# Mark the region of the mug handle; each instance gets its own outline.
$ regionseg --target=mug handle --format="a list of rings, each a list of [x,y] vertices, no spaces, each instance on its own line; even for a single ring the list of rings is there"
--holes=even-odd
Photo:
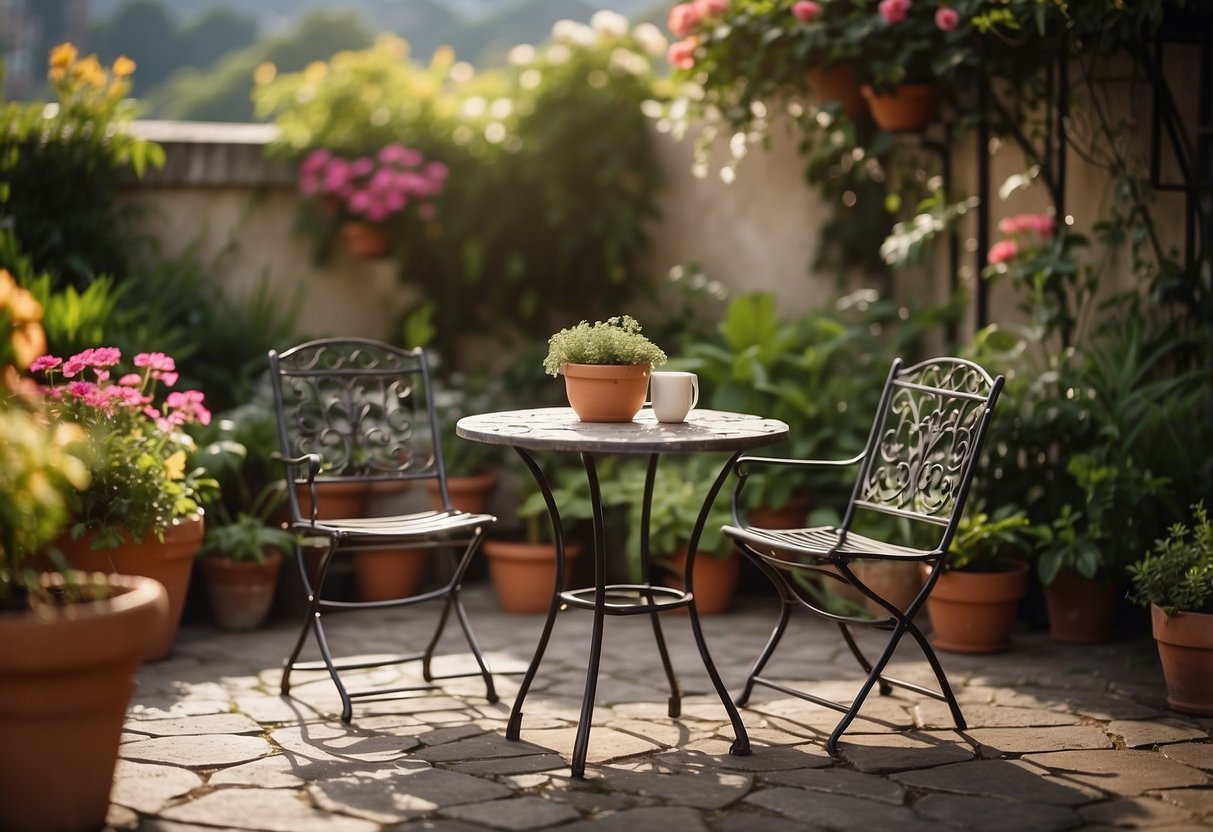
[[[692,375],[692,388],[693,392],[691,405],[689,409],[693,410],[696,406],[699,398],[699,386],[697,373],[696,375]]]

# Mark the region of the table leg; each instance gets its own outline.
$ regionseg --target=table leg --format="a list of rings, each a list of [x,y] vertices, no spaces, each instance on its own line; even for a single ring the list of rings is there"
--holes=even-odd
[[[560,608],[560,593],[563,588],[565,563],[562,527],[557,507],[548,482],[541,468],[530,454],[520,448],[514,448],[530,472],[544,498],[552,524],[556,550],[556,575],[552,598],[535,652],[520,685],[507,725],[506,740],[520,740],[523,703],[540,665],[552,632],[556,615]]]
[[[651,607],[650,617],[657,646],[670,689],[667,711],[670,718],[678,718],[681,714],[681,690],[671,662],[660,622],[659,611],[654,602],[653,596],[650,591],[646,596],[646,601]],[[646,473],[642,507],[640,548],[641,580],[647,582],[650,578],[650,522],[652,499],[659,455],[653,454],[650,458]]]
[[[589,486],[592,511],[592,523],[595,581],[595,600],[593,614],[593,625],[582,707],[572,755],[571,772],[574,778],[584,778],[585,764],[596,694],[597,680],[600,666],[605,607],[606,580],[605,527],[600,488],[593,457],[589,452],[581,454]]]
[[[730,697],[716,669],[704,639],[702,629],[695,602],[693,597],[688,610],[695,639],[706,670],[733,726],[735,737],[729,752],[735,756],[745,756],[751,753],[748,735],[737,708]],[[694,563],[700,539],[710,511],[740,452],[732,455],[722,469],[707,494],[688,543],[685,576],[685,585],[688,592],[692,589]]]

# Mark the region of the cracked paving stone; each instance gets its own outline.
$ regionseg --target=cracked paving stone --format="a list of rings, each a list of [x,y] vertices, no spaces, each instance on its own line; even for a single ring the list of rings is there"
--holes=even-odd
[[[291,759],[281,753],[212,773],[208,780],[209,786],[234,785],[244,785],[265,788],[298,788],[304,786],[306,782],[304,774],[315,774],[313,766],[297,767]]]
[[[645,737],[603,726],[596,726],[590,733],[586,762],[599,763],[661,749],[665,747],[658,742]],[[577,731],[575,727],[523,731],[523,739],[545,750],[552,750],[566,758],[571,758]]]
[[[1213,791],[1205,789],[1171,789],[1156,791],[1155,795],[1166,801],[1202,816],[1213,816]]]
[[[893,733],[867,735],[858,733],[845,735],[839,742],[839,754],[860,771],[870,773],[891,772],[949,764],[974,759],[974,751],[957,732],[915,732],[911,734]]]
[[[204,785],[202,778],[189,770],[173,766],[138,763],[120,759],[115,768],[114,784],[110,796],[111,802],[147,814],[155,814],[176,798]]]
[[[728,814],[717,825],[718,832],[801,832],[821,828],[767,814],[759,814],[758,812],[736,811]]]
[[[611,815],[589,821],[577,822],[560,827],[561,832],[670,832],[675,829],[679,832],[708,832],[708,828],[699,813],[694,810],[685,808],[645,807],[621,811]]]
[[[1123,751],[1060,751],[1024,756],[1023,761],[1064,775],[1065,779],[1087,785],[1119,796],[1136,796],[1154,789],[1182,787],[1209,784],[1211,779],[1208,774],[1169,759],[1157,752],[1127,750]]]
[[[296,699],[274,695],[251,694],[234,696],[235,710],[262,724],[295,724],[322,720],[326,717],[322,712]],[[279,682],[275,681],[272,686],[276,689]]]
[[[1137,721],[1117,720],[1110,723],[1107,729],[1108,734],[1121,737],[1128,748],[1147,748],[1208,738],[1208,732],[1195,725],[1161,721]]]
[[[489,733],[430,747],[422,748],[414,753],[411,757],[433,763],[443,763],[527,756],[546,753],[550,750],[527,740],[514,741],[508,740],[501,734]]]
[[[193,768],[223,766],[246,762],[275,753],[269,743],[264,738],[239,735],[186,735],[155,738],[120,745],[120,756],[125,759],[193,767]]]
[[[969,730],[981,728],[1019,728],[1070,725],[1080,724],[1081,719],[1075,715],[1041,708],[1014,707],[979,703],[964,703],[961,708]],[[918,727],[924,729],[952,729],[955,725],[950,710],[944,702],[927,701],[919,704],[915,709]]]
[[[396,823],[434,813],[441,809],[466,803],[476,803],[510,796],[513,792],[504,785],[463,774],[430,768],[409,768],[394,767],[350,772],[310,784],[308,790],[319,807],[331,812],[341,812],[383,824]]]
[[[269,790],[238,788],[223,788],[185,804],[164,810],[160,816],[168,820],[203,824],[207,826],[259,832],[378,832],[379,825],[363,819],[330,813],[316,808],[300,798],[299,793],[285,790]]]
[[[729,752],[731,741],[719,739],[709,739],[690,743],[683,747],[656,755],[652,758],[654,763],[671,769],[684,768],[698,769],[716,767],[740,771],[760,772],[804,768],[820,768],[833,765],[834,761],[821,747],[808,743],[795,746],[765,747],[754,746],[750,755],[736,756]]]
[[[979,754],[986,759],[1002,756],[1017,756],[1030,753],[1063,750],[1111,749],[1114,745],[1104,730],[1095,726],[1075,725],[1060,725],[1055,727],[991,728],[979,728],[967,730],[962,733],[979,746]]]
[[[657,799],[664,803],[706,810],[723,808],[741,799],[752,789],[752,778],[741,774],[700,770],[693,773],[668,773],[650,770],[627,770],[616,768],[599,768],[592,771],[594,787],[603,787],[614,792],[623,792]]]
[[[798,787],[818,791],[880,801],[895,805],[904,803],[905,790],[901,785],[883,777],[837,768],[831,769],[803,770],[770,773],[763,776],[764,783]]]
[[[747,803],[764,808],[795,820],[839,832],[869,832],[873,829],[895,829],[899,832],[938,832],[937,826],[917,816],[907,807],[894,807],[874,801],[842,795],[823,793],[788,787],[777,787],[754,792],[745,799]]]
[[[557,770],[569,768],[569,763],[559,755],[554,753],[523,755],[522,756],[477,760],[442,765],[445,769],[475,776],[505,776]]]
[[[1213,772],[1213,743],[1185,743],[1165,746],[1159,749],[1163,755],[1185,765]]]
[[[1049,832],[1071,828],[1075,825],[1078,817],[1072,808],[1044,804],[1012,803],[996,798],[936,793],[926,796],[916,802],[913,808],[916,813],[931,820],[950,826],[960,828],[980,829],[984,832],[1019,832],[1028,828],[1036,832]]]
[[[310,723],[303,725],[289,726],[273,731],[270,736],[273,741],[283,748],[287,756],[315,762],[388,762],[399,759],[420,746],[420,741],[414,736],[403,736],[366,732],[355,726],[345,726],[329,723]]]
[[[501,800],[457,806],[442,810],[441,814],[460,820],[464,820],[499,829],[517,831],[539,829],[578,819],[582,816],[572,807],[541,798],[528,796],[509,800]]]
[[[178,736],[208,734],[241,734],[260,733],[261,727],[256,721],[243,714],[235,713],[227,713],[172,719],[146,719],[126,722],[124,730],[156,737]]]
[[[1147,797],[1121,798],[1082,807],[1077,811],[1085,823],[1101,823],[1110,826],[1130,826],[1136,828],[1166,826],[1183,823],[1190,820],[1192,814],[1187,810],[1157,798]]]
[[[459,725],[441,728],[436,728],[416,734],[417,737],[424,746],[435,746],[486,734],[485,729],[479,726],[470,724]]]
[[[1103,795],[1096,789],[1050,777],[1040,769],[1019,761],[988,760],[964,764],[956,764],[924,770],[894,774],[892,778],[908,787],[976,796],[995,797],[1023,803],[1043,803],[1062,806],[1074,806],[1098,800]]]

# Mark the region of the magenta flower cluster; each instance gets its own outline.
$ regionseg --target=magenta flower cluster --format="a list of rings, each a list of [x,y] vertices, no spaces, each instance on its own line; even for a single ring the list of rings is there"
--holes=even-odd
[[[112,371],[121,361],[120,349],[113,347],[100,347],[85,350],[65,360],[52,355],[44,355],[31,362],[30,371],[45,374],[48,380],[42,390],[49,398],[74,408],[82,408],[103,419],[113,418],[120,414],[141,414],[168,434],[188,423],[210,424],[211,414],[204,404],[204,395],[198,390],[174,391],[167,395],[162,406],[157,406],[154,401],[157,386],[172,387],[179,377],[172,357],[157,352],[136,354],[133,362],[137,372],[123,374],[114,381]],[[55,383],[60,375],[66,384]]]
[[[669,46],[667,52],[667,58],[671,65],[680,69],[692,69],[695,63],[694,52],[699,43],[699,39],[695,33],[719,20],[728,9],[728,0],[695,0],[675,5],[670,11],[667,18],[667,24],[671,32],[680,39]]]
[[[1007,238],[994,243],[988,252],[987,259],[990,264],[1004,263],[1017,257],[1024,247],[1034,247],[1051,239],[1056,232],[1056,221],[1053,216],[1046,214],[1020,214],[1003,218],[998,225],[998,231]]]
[[[382,147],[375,155],[346,158],[325,149],[314,150],[301,161],[298,188],[303,195],[336,200],[348,215],[377,223],[383,222],[412,205],[421,219],[427,221],[433,219],[435,212],[433,200],[444,190],[448,174],[447,165],[437,161],[427,161],[419,151],[398,144]]]

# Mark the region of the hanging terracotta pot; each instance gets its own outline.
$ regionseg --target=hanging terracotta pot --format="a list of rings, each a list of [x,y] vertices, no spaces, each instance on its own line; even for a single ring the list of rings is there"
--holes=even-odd
[[[114,593],[106,600],[73,603],[70,615],[41,616],[32,612],[0,612],[0,772],[0,826],[11,832],[41,832],[45,830],[94,830],[104,827],[125,713],[134,692],[139,666],[151,643],[165,627],[169,607],[164,588],[158,581],[139,576],[109,575],[107,583]],[[43,584],[63,583],[61,575],[44,575]]]
[[[863,95],[852,62],[843,62],[826,67],[814,66],[806,69],[806,79],[810,89],[817,99],[823,103],[837,100],[842,106],[843,111],[851,120],[856,121],[867,118],[869,114],[867,102]]]
[[[144,660],[151,661],[165,658],[170,654],[179,628],[192,573],[193,560],[201,545],[204,529],[203,515],[198,513],[189,517],[175,520],[166,531],[163,543],[150,533],[143,541],[133,542],[128,535],[125,543],[115,549],[95,550],[90,547],[96,534],[88,532],[75,542],[64,536],[56,544],[72,568],[87,571],[148,577],[159,581],[167,591],[169,610],[165,625],[151,642]]]
[[[1026,592],[1029,568],[1026,563],[1020,562],[1005,571],[985,572],[948,571],[940,576],[927,600],[928,612],[933,632],[932,642],[937,649],[949,652],[979,654],[1002,652],[1009,647],[1009,633],[1016,619],[1019,601]]]
[[[941,86],[936,82],[903,83],[886,93],[878,93],[869,85],[863,85],[862,93],[867,101],[872,118],[880,129],[892,132],[914,132],[924,130],[930,123],[937,109],[941,96]]]
[[[710,553],[698,553],[695,560],[692,586],[697,612],[701,615],[713,615],[727,612],[731,607],[736,594],[740,571],[740,556],[737,548],[730,548],[725,555]],[[682,544],[675,556],[665,560],[670,568],[665,581],[667,586],[682,589],[685,585],[685,573],[686,547]]]
[[[566,364],[562,368],[566,384],[566,392],[570,405],[583,422],[627,422],[633,419],[644,403],[652,369],[650,364],[628,365]]]
[[[1105,578],[1086,578],[1074,570],[1066,569],[1059,572],[1052,582],[1043,586],[1043,590],[1049,622],[1050,637],[1056,642],[1082,644],[1106,642],[1112,637],[1117,594],[1115,582]]]
[[[347,220],[340,225],[340,232],[347,248],[354,256],[364,259],[371,259],[383,257],[389,254],[391,250],[391,238],[387,228],[381,225],[361,221]]]
[[[218,628],[227,631],[249,631],[260,627],[267,617],[271,607],[283,558],[281,552],[276,549],[265,549],[263,562],[237,561],[222,555],[206,555],[200,560],[213,617]]]
[[[378,601],[399,599],[417,594],[424,582],[433,549],[423,548],[391,549],[358,551],[353,554],[355,584],[359,599],[363,601]]]
[[[1193,612],[1178,612],[1169,616],[1158,605],[1151,605],[1152,630],[1157,645],[1167,690],[1168,707],[1180,712],[1208,716],[1213,715],[1213,615]]]
[[[486,539],[483,548],[489,563],[489,571],[500,609],[509,613],[533,614],[545,612],[549,609],[556,577],[555,545]],[[579,544],[565,543],[565,588],[575,560],[582,552]]]
[[[484,513],[497,484],[497,475],[493,471],[480,474],[465,476],[448,476],[447,481],[448,493],[452,506],[459,511],[476,514]],[[425,485],[430,497],[431,504],[435,511],[440,511],[443,507],[439,493],[437,480],[425,480]]]

